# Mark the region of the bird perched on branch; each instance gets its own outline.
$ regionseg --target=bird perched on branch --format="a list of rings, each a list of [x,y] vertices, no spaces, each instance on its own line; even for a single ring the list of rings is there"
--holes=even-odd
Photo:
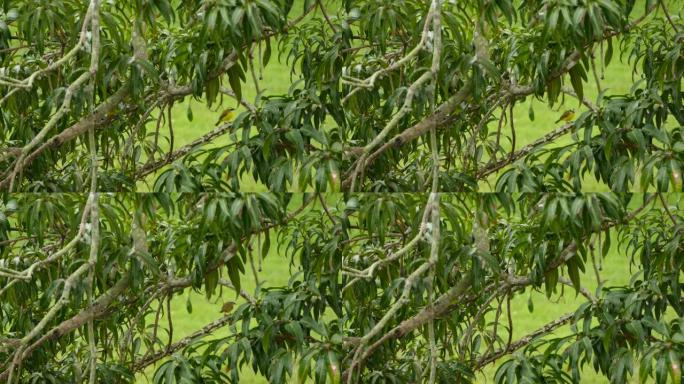
[[[557,123],[561,121],[569,122],[573,120],[575,116],[575,110],[573,109],[569,109],[571,110],[566,110],[555,123]]]
[[[222,313],[229,314],[233,309],[236,303],[233,301],[228,301],[223,304],[221,310]]]
[[[222,123],[224,123],[232,121],[235,115],[234,111],[236,110],[233,108],[226,108],[222,113],[219,118],[219,119],[215,125],[217,126],[221,124]]]

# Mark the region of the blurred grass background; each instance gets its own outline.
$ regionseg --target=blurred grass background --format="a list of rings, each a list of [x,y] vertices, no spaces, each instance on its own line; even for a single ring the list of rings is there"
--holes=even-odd
[[[574,309],[586,299],[582,296],[576,296],[571,288],[566,287],[565,295],[555,302],[550,301],[541,293],[527,291],[513,299],[510,312],[514,322],[514,340]],[[220,310],[223,302],[236,300],[234,292],[224,289],[221,297],[214,296],[211,301],[201,294],[188,291],[172,300],[172,309],[174,325],[174,339],[177,340],[192,333],[206,324],[221,317]],[[566,105],[550,108],[547,104],[529,98],[516,106],[514,113],[517,140],[516,147],[520,148],[559,126],[553,123],[565,109],[575,108],[578,116],[587,109],[574,99],[566,96]],[[189,143],[198,137],[212,130],[222,110],[236,105],[235,100],[224,96],[223,102],[210,109],[200,102],[188,98],[174,107],[173,116],[176,149]],[[291,261],[273,245],[264,262],[260,278],[265,286],[284,286],[293,272],[287,267]],[[265,68],[260,86],[268,94],[285,94],[292,82],[291,69],[285,62],[280,62],[274,54],[271,63]],[[627,92],[633,83],[631,68],[626,63],[620,62],[620,55],[616,54],[611,64],[605,68],[604,78],[600,80],[607,94]],[[628,256],[620,253],[615,242],[603,264],[603,276],[608,286],[623,284],[629,281],[631,275]],[[268,383],[265,378],[256,376],[247,365],[241,373],[241,382],[247,384]],[[582,277],[583,284],[593,293],[597,285],[593,272],[590,266]],[[582,379],[583,383],[608,383],[606,379],[597,375],[588,367]],[[586,85],[585,97],[594,102],[598,93],[592,73]],[[492,383],[496,367],[492,365],[477,377],[481,383]],[[252,84],[248,81],[243,86],[243,96],[252,103],[257,94]],[[585,192],[608,190],[607,186],[590,180],[585,186]],[[266,189],[252,180],[245,180],[242,188],[246,191],[261,191]],[[250,272],[243,276],[244,290],[254,292],[255,282]],[[138,377],[140,383],[147,383],[154,375],[154,367],[150,367],[144,374]],[[531,122],[528,112],[531,105],[534,110],[535,120]],[[302,10],[302,0],[296,0],[294,10]],[[189,314],[185,306],[189,299],[194,310]],[[559,143],[569,143],[571,139],[569,134],[561,139]],[[227,135],[218,139],[217,144],[228,143]],[[534,312],[528,311],[528,299],[534,303]],[[188,108],[192,109],[193,121],[188,120]],[[245,107],[238,107],[237,113],[243,112]],[[644,7],[637,3],[636,10]],[[495,179],[490,179],[492,187]],[[504,310],[502,320],[507,315]],[[601,68],[597,68],[601,77]],[[148,185],[141,188],[150,189]]]

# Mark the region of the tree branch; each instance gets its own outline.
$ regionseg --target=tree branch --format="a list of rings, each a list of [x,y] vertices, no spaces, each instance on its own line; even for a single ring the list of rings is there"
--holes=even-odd
[[[532,332],[518,340],[509,344],[506,348],[500,349],[481,357],[477,362],[474,369],[476,371],[506,355],[528,345],[531,342],[540,336],[545,335],[566,324],[573,318],[575,312],[570,312]]]
[[[108,313],[109,308],[112,303],[129,288],[130,277],[127,273],[119,279],[110,289],[93,302],[93,305],[80,311],[79,313],[68,319],[63,321],[58,325],[51,329],[38,339],[24,349],[21,354],[20,359],[24,360],[30,356],[38,347],[49,341],[55,340],[83,326],[90,320],[99,318]],[[10,373],[10,368],[0,374],[0,381],[7,379]]]
[[[190,335],[170,345],[164,349],[145,356],[133,364],[132,369],[134,372],[138,372],[181,349],[191,344],[192,342],[204,337],[218,329],[230,323],[232,319],[230,315],[227,315],[212,322]]]
[[[574,122],[570,122],[547,134],[517,151],[513,152],[509,156],[497,161],[491,162],[487,164],[476,173],[476,179],[483,179],[505,167],[524,157],[540,147],[545,145],[570,132],[574,126]]]

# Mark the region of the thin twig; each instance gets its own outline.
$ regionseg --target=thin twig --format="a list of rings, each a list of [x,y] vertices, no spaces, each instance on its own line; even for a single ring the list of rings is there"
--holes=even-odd
[[[511,144],[512,146],[511,151],[511,155],[512,157],[515,152],[516,146],[516,134],[514,122],[514,117],[513,113],[515,102],[516,101],[512,101],[509,106],[509,117],[510,121],[511,137]]]
[[[675,33],[679,33],[679,29],[677,25],[674,23],[666,6],[664,2],[664,0],[660,0],[659,3],[668,21],[673,28],[675,32]]]
[[[168,102],[168,112],[167,114],[168,118],[169,138],[169,142],[170,147],[169,149],[168,156],[169,158],[172,154],[174,150],[174,137],[175,137],[173,128],[172,113],[173,101]]]
[[[677,221],[676,219],[670,211],[668,205],[661,192],[659,191],[656,193],[661,202],[664,209],[672,223],[676,226],[677,225]]]
[[[324,211],[329,219],[330,219],[331,223],[335,224],[336,222],[335,218],[334,217],[329,210],[325,201],[322,195],[322,194],[317,192],[316,194],[322,206]]]
[[[525,346],[538,337],[549,333],[570,321],[576,313],[570,312],[549,323],[521,338],[514,342],[508,344],[506,348],[495,351],[480,358],[474,368],[475,371],[478,371],[487,365],[497,360],[501,357]]]
[[[172,345],[173,337],[173,323],[172,318],[171,303],[172,295],[170,292],[167,296],[166,303],[166,312],[168,323],[168,340],[166,349],[167,351],[171,349]]]
[[[337,29],[333,23],[328,15],[326,10],[322,2],[322,0],[318,0],[317,2],[322,13],[327,23],[330,27],[334,33],[337,33]]]

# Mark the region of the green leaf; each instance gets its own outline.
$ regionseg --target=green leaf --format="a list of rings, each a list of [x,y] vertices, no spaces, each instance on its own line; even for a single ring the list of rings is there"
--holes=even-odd
[[[192,302],[190,295],[188,295],[186,301],[186,309],[188,314],[192,314],[193,309]]]
[[[559,16],[559,8],[556,7],[551,10],[548,15],[548,19],[546,25],[547,29],[551,31],[555,31],[557,24]]]
[[[582,77],[581,70],[582,72],[581,65],[579,63],[573,67],[570,71],[570,76],[571,82],[573,89],[577,95],[579,100],[580,105],[584,97]]]
[[[303,344],[305,340],[305,336],[301,326],[300,326],[299,322],[293,321],[288,323],[285,326],[286,331],[291,334],[294,335],[297,340],[298,344]]]
[[[532,295],[529,295],[528,298],[527,302],[527,306],[529,313],[533,313],[534,311],[534,304],[532,299]]]
[[[266,259],[266,255],[267,256],[270,249],[271,244],[270,239],[270,231],[265,231],[264,234],[264,239],[261,245],[261,255],[262,259]]]
[[[316,383],[325,383],[327,370],[327,356],[325,353],[321,353],[318,358],[316,364],[315,377]]]
[[[235,265],[240,263],[238,257],[233,257],[227,267],[229,278],[231,282],[235,288],[237,295],[241,290],[241,285],[239,269],[238,265]]]
[[[229,83],[232,90],[235,94],[237,100],[242,100],[242,91],[241,87],[240,74],[241,70],[240,70],[238,65],[236,62],[228,71]]]
[[[266,47],[263,54],[263,66],[267,66],[270,60],[272,52],[270,38],[266,39],[265,38],[266,46]]]
[[[674,152],[680,153],[684,153],[684,142],[680,141],[674,144],[672,148]]]
[[[558,271],[557,269],[553,269],[545,274],[545,284],[546,296],[550,298],[555,290],[558,280]]]
[[[215,290],[218,283],[218,270],[215,269],[210,272],[207,275],[205,279],[205,292],[207,299],[211,299],[212,296]]]
[[[187,106],[186,113],[186,114],[188,121],[192,122],[193,120],[193,114],[192,107],[190,102],[189,101]]]
[[[534,111],[533,104],[531,101],[529,106],[528,113],[528,114],[530,121],[534,121],[535,119],[535,115]]]
[[[499,77],[501,76],[501,72],[497,66],[495,64],[485,57],[478,57],[478,62],[485,71],[490,75],[494,77]]]
[[[577,256],[575,256],[569,260],[566,265],[567,267],[569,277],[577,294],[580,290],[580,278],[578,264],[576,260]]]
[[[216,78],[211,80],[206,83],[206,98],[208,106],[211,108],[217,97],[219,92],[220,86],[219,78]]]
[[[612,39],[607,39],[607,47],[604,56],[604,61],[605,61],[604,65],[607,66],[609,65],[612,59],[613,55],[613,46]]]
[[[215,30],[216,28],[216,23],[218,15],[218,11],[216,8],[212,8],[207,15],[205,23],[206,28],[210,31],[210,32]]]

